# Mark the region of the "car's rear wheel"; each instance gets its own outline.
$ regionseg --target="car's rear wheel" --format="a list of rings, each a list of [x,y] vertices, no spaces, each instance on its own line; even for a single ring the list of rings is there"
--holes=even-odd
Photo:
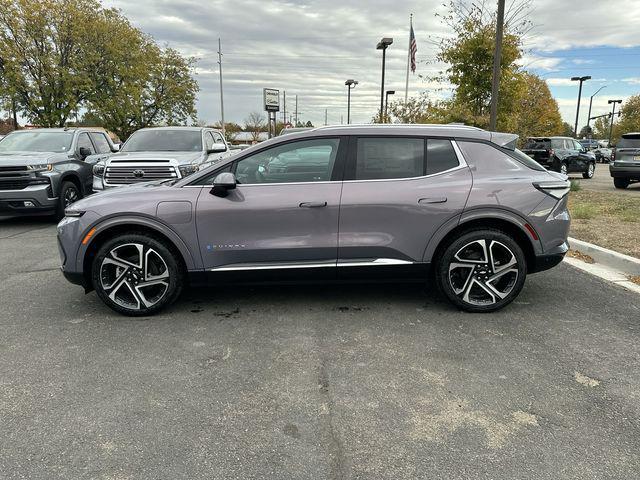
[[[588,166],[587,171],[583,172],[583,178],[588,179],[589,179],[593,178],[595,171],[595,163],[591,162],[590,162]]]
[[[103,244],[94,259],[92,267],[92,280],[94,288],[103,302],[112,309],[120,313],[131,316],[151,315],[171,304],[179,295],[183,287],[184,269],[178,258],[165,243],[145,233],[119,235]]]
[[[630,182],[629,179],[623,178],[614,178],[614,184],[615,188],[621,189],[625,189],[629,186]]]
[[[481,229],[467,232],[453,241],[443,250],[436,267],[436,279],[439,287],[452,303],[466,311],[475,312],[490,312],[500,309],[512,301],[520,292],[524,284],[527,269],[525,256],[520,247],[510,236],[501,231],[492,229]]]

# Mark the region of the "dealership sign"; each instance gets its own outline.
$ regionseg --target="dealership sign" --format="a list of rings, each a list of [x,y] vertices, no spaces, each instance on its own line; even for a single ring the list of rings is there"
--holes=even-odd
[[[265,88],[263,89],[264,103],[264,107],[266,111],[271,112],[278,112],[280,104],[279,101],[279,90],[275,89]]]

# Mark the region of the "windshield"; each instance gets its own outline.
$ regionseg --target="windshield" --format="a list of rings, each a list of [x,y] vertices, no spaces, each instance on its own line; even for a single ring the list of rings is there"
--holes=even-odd
[[[163,129],[159,130],[141,130],[134,133],[126,142],[120,151],[133,152],[152,151],[156,152],[165,151],[202,151],[202,139],[201,132],[197,130],[172,130]]]
[[[8,135],[0,141],[0,152],[46,152],[61,153],[68,152],[71,147],[73,136],[73,132],[44,132],[33,131],[29,132],[21,132]]]
[[[631,135],[623,135],[616,146],[618,148],[640,148],[640,134],[635,134]]]

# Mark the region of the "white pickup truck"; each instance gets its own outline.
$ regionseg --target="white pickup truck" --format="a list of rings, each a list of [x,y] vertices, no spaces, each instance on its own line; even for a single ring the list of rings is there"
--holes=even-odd
[[[140,129],[131,135],[117,153],[98,154],[88,157],[86,161],[93,164],[93,191],[99,191],[113,187],[151,181],[177,179],[185,177],[230,155],[230,150],[221,132],[215,129],[198,127],[156,127]]]

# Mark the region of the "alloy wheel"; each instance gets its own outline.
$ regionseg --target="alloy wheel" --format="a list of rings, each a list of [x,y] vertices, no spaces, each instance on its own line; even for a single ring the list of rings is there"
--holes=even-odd
[[[454,292],[463,302],[477,306],[486,306],[495,304],[508,296],[514,288],[518,279],[519,272],[517,259],[513,252],[503,243],[493,240],[479,239],[471,242],[460,248],[454,256],[454,260],[449,264],[448,275],[448,280]]]
[[[74,187],[70,187],[65,190],[63,197],[64,204],[65,208],[69,206],[75,202],[79,199],[79,194],[78,190]]]
[[[568,173],[567,165],[566,164],[562,164],[560,168],[560,173],[567,175]]]
[[[593,163],[589,163],[587,174],[589,178],[592,178],[594,176],[595,166]]]
[[[139,243],[127,243],[111,249],[102,262],[100,268],[100,280],[102,288],[111,300],[119,306],[132,310],[138,310],[151,307],[163,299],[169,289],[170,274],[166,262],[158,252],[152,248]]]

